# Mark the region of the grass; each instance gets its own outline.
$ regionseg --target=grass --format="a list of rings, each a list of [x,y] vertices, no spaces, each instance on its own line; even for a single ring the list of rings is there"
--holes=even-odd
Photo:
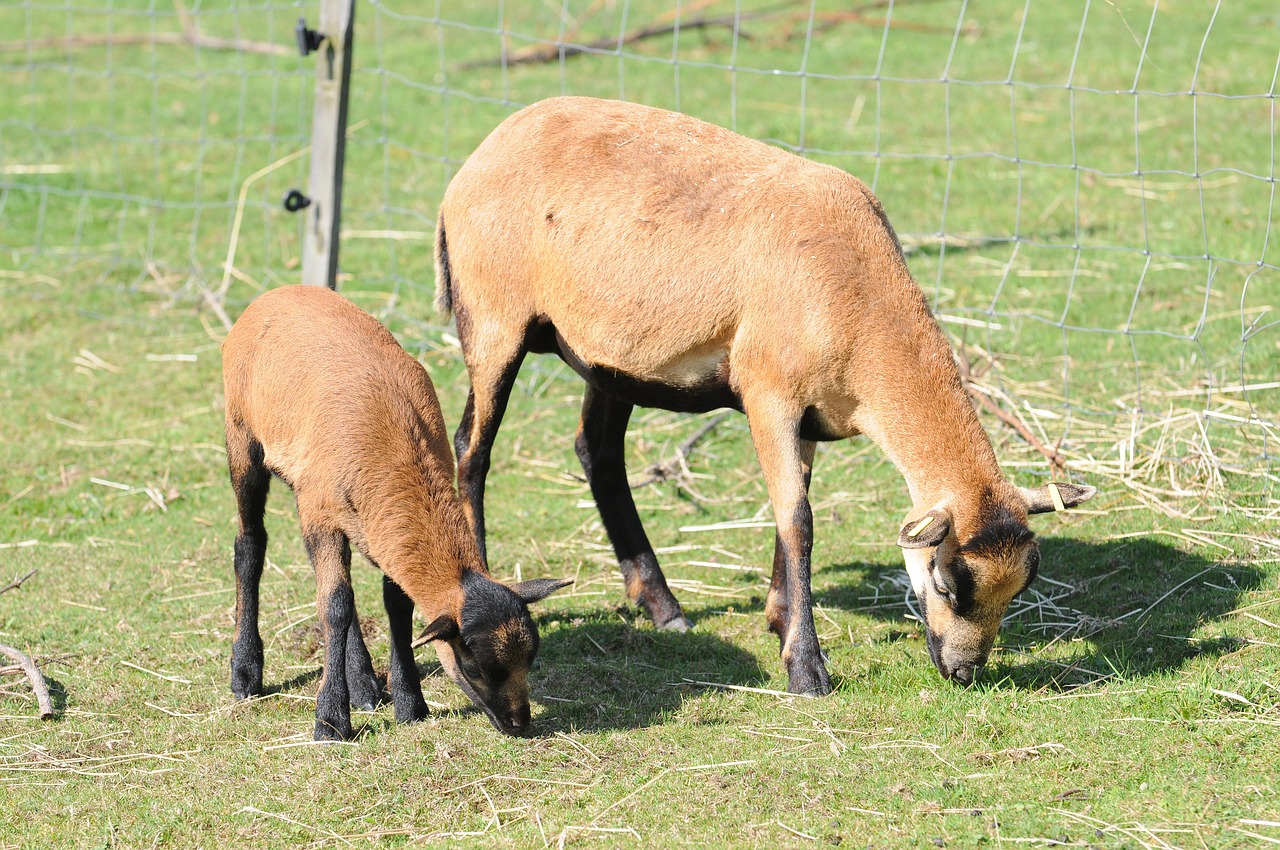
[[[419,726],[396,727],[389,706],[353,717],[361,733],[354,744],[316,747],[310,741],[320,653],[312,579],[287,491],[278,485],[268,507],[271,542],[262,598],[269,698],[237,705],[228,693],[234,516],[221,447],[220,323],[200,291],[216,291],[243,180],[304,144],[307,110],[294,60],[160,47],[0,56],[20,96],[0,107],[4,164],[62,163],[68,170],[29,177],[0,173],[0,292],[0,583],[37,571],[21,588],[0,595],[0,640],[35,655],[49,678],[60,717],[41,723],[23,676],[0,667],[0,847],[606,845],[1259,847],[1280,841],[1280,543],[1275,534],[1274,438],[1263,423],[1276,421],[1276,390],[1226,391],[1276,381],[1275,257],[1265,253],[1270,185],[1271,119],[1254,101],[1158,96],[1125,97],[1055,89],[1070,69],[1078,10],[1036,4],[1019,41],[1021,4],[972,11],[952,61],[953,79],[1003,80],[1015,42],[1023,46],[1016,77],[1045,89],[811,79],[801,114],[798,78],[717,71],[731,45],[724,31],[680,35],[680,108],[794,146],[869,177],[911,245],[911,267],[943,315],[1001,327],[943,324],[982,373],[979,383],[1067,455],[1072,474],[1103,491],[1085,510],[1039,518],[1043,576],[1016,606],[984,679],[970,690],[947,686],[930,666],[893,539],[909,504],[898,474],[864,441],[822,447],[814,476],[816,618],[836,692],[821,700],[792,699],[761,609],[773,544],[767,503],[743,418],[725,419],[691,451],[688,476],[637,491],[644,521],[696,629],[683,637],[657,632],[629,606],[571,448],[581,387],[550,358],[527,361],[498,442],[489,491],[490,554],[497,576],[573,575],[575,586],[536,608],[543,647],[533,679],[536,737],[502,739],[422,650],[418,656],[433,717]],[[617,96],[675,107],[671,38],[636,44],[628,54],[509,69],[458,67],[495,54],[493,34],[448,27],[449,58],[439,61],[433,24],[362,6],[360,98],[353,108],[348,227],[400,231],[401,238],[355,237],[343,245],[344,294],[386,320],[434,376],[448,422],[459,420],[467,381],[457,352],[431,313],[429,242],[402,233],[428,230],[448,171],[515,102],[570,90]],[[251,184],[227,307],[232,317],[260,288],[294,280],[298,225],[276,210],[279,190],[302,179],[305,158]],[[1200,62],[1199,90],[1237,95],[1267,91],[1274,62],[1274,14],[1262,3],[1221,9]],[[1075,82],[1104,92],[1129,85],[1149,12],[1132,4],[1093,4]],[[956,4],[900,4],[883,62],[885,77],[938,78],[952,44]],[[1152,91],[1186,91],[1207,22],[1190,10],[1161,8],[1142,85]],[[172,26],[175,19],[116,3],[116,16],[0,7],[12,37]],[[874,74],[884,26],[853,24],[813,40],[811,74]],[[668,459],[708,418],[639,410],[628,442],[633,475]],[[759,25],[737,58],[744,69],[798,68],[801,41]],[[1003,466],[1022,485],[1045,480],[1045,459],[984,413]],[[359,562],[353,578],[375,665],[388,653],[376,571]],[[285,42],[294,14],[241,10],[244,31]],[[1177,174],[1129,177],[1137,132],[1145,169],[1217,170],[1200,189]],[[558,17],[522,6],[509,29],[555,37]],[[583,24],[582,38],[618,33],[620,7],[609,3]],[[209,32],[234,35],[236,17],[215,4],[197,16]],[[945,159],[949,125],[952,152],[1002,152],[1026,159]],[[979,237],[974,247],[929,245],[926,234]],[[446,87],[374,75],[378,64]],[[653,5],[632,3],[628,27],[652,18]],[[493,27],[497,12],[480,10],[469,23]]]

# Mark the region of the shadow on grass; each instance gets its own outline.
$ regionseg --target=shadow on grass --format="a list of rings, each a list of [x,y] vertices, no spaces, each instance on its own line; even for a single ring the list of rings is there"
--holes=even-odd
[[[68,702],[69,693],[64,683],[60,680],[52,677],[41,671],[48,690],[54,714],[52,719],[61,721],[64,717]]]
[[[535,738],[562,732],[641,728],[660,722],[687,698],[703,692],[704,687],[687,684],[686,679],[757,687],[769,678],[753,654],[714,634],[695,631],[684,634],[661,631],[635,621],[635,611],[603,607],[584,610],[562,610],[536,618],[542,640],[531,679],[531,701],[544,707],[534,715]],[[310,692],[323,671],[317,667],[265,688],[266,694]],[[420,678],[447,678],[439,662],[423,659],[419,648],[418,673]],[[364,723],[365,733],[383,734],[396,726],[388,715]],[[375,647],[374,667],[385,682],[385,658],[380,658]],[[462,716],[483,714],[477,707],[469,704],[456,710]]]
[[[1112,677],[1124,678],[1178,670],[1195,656],[1227,654],[1241,644],[1227,633],[1201,640],[1190,636],[1199,626],[1220,619],[1238,607],[1241,594],[1262,586],[1263,570],[1250,564],[1223,564],[1182,551],[1150,537],[1097,543],[1045,536],[1039,541],[1043,560],[1038,581],[1012,605],[995,652],[979,683],[985,688],[1066,689]],[[815,604],[911,625],[904,600],[905,571],[902,567],[852,562],[822,569],[818,578],[860,572],[862,580],[850,584],[829,583],[814,590]],[[920,625],[921,662],[929,665]]]
[[[1065,690],[1111,678],[1129,678],[1178,670],[1196,656],[1229,654],[1242,644],[1226,632],[1202,640],[1190,636],[1202,625],[1220,619],[1239,606],[1241,594],[1260,587],[1265,574],[1254,564],[1220,564],[1147,537],[1098,543],[1047,536],[1039,541],[1043,559],[1040,579],[1016,601],[1001,633],[1000,644],[977,686],[984,689]],[[561,610],[537,617],[543,641],[531,680],[531,698],[544,707],[535,720],[535,734],[641,728],[658,723],[703,689],[685,680],[754,687],[763,686],[779,663],[772,653],[766,662],[729,640],[699,629],[683,634],[661,631],[635,622],[636,612],[623,606]],[[816,605],[901,626],[879,631],[876,642],[915,641],[921,668],[930,668],[921,626],[907,618],[905,569],[898,564],[850,562],[819,568],[813,596]],[[308,685],[321,674],[315,668],[267,689],[269,693],[295,691]],[[756,613],[764,630],[763,595],[733,605],[739,613]],[[685,607],[695,622],[724,606]],[[438,663],[418,662],[420,676],[443,676]],[[848,671],[829,665],[837,689]]]
[[[301,690],[306,690],[305,686],[317,681],[321,678],[323,671],[322,667],[317,668],[300,673],[276,685],[264,685],[264,695],[272,695],[286,693],[290,693]]]
[[[596,609],[577,613],[557,611],[556,618],[574,617],[570,623],[550,629],[542,624],[542,643],[532,682],[532,698],[546,707],[535,723],[540,736],[561,732],[640,728],[661,722],[666,715],[679,708],[685,699],[703,692],[703,687],[690,685],[685,680],[705,681],[752,687],[765,682],[769,677],[753,654],[716,635],[696,630],[683,634],[653,629],[619,617],[614,610]]]

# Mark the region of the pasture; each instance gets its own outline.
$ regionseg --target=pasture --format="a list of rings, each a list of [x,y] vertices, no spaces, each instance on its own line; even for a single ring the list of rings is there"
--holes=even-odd
[[[868,440],[820,446],[813,478],[815,616],[835,691],[822,699],[792,698],[763,610],[775,534],[744,418],[637,410],[627,442],[636,501],[669,580],[696,628],[684,635],[658,631],[630,605],[573,449],[582,382],[554,358],[526,359],[496,446],[487,499],[489,560],[498,579],[573,576],[574,586],[532,607],[543,643],[532,677],[533,737],[501,737],[421,647],[417,654],[431,718],[397,727],[390,706],[353,714],[357,740],[320,746],[310,740],[321,658],[313,581],[287,487],[272,485],[262,603],[268,697],[236,704],[229,689],[235,513],[224,464],[219,346],[227,325],[259,291],[296,281],[301,222],[279,208],[284,189],[305,184],[313,60],[247,46],[289,46],[299,9],[286,5],[112,3],[107,10],[0,0],[0,443],[0,585],[30,576],[0,595],[0,640],[35,657],[49,682],[57,717],[44,722],[17,667],[0,667],[0,847],[442,846],[1257,847],[1280,844],[1280,500],[1276,423],[1280,417],[1280,275],[1275,250],[1277,13],[1270,3],[868,4],[687,3],[680,18],[659,2],[468,5],[439,19],[396,4],[359,4],[339,291],[384,321],[430,372],[451,428],[460,420],[468,382],[454,335],[432,312],[431,227],[447,178],[485,134],[516,107],[558,93],[619,97],[680,110],[845,168],[873,185],[908,250],[908,262],[972,373],[975,401],[1008,477],[1028,487],[1049,481],[1049,451],[1100,494],[1081,509],[1032,519],[1044,557],[1039,579],[1014,605],[982,680],[964,690],[944,682],[930,663],[895,537],[911,502],[897,472]],[[389,650],[378,574],[357,556],[352,573],[362,628],[380,671]],[[233,47],[182,40],[189,23]],[[680,20],[684,27],[627,41],[623,35]],[[585,55],[558,54],[555,41],[589,45]]]

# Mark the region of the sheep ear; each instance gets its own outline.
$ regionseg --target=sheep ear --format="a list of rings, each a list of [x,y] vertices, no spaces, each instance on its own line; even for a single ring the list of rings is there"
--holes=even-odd
[[[561,588],[573,583],[573,579],[548,579],[544,578],[527,580],[509,587],[514,592],[527,604],[539,601]]]
[[[905,549],[925,548],[939,545],[946,537],[950,530],[951,524],[949,512],[939,509],[933,509],[923,516],[907,523],[900,532],[897,545]]]
[[[1064,510],[1079,505],[1096,495],[1096,488],[1091,486],[1060,483],[1050,483],[1037,488],[1019,488],[1029,514],[1037,514]]]
[[[438,617],[427,626],[419,638],[431,641],[441,640],[450,642],[459,636],[459,628],[457,623],[451,616],[446,614]]]

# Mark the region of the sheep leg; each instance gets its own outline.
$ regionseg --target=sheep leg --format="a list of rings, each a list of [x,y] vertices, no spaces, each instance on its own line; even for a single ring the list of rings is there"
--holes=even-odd
[[[350,704],[354,708],[369,711],[373,710],[383,699],[382,683],[374,671],[371,657],[361,631],[359,619],[353,607],[352,616],[346,640],[345,671]]]
[[[784,641],[789,629],[790,610],[787,589],[786,549],[779,534],[775,534],[775,545],[773,567],[765,611],[769,630],[779,637],[780,641]],[[809,489],[813,461],[816,450],[816,442],[801,439],[799,444],[804,480],[804,491],[807,497]]]
[[[267,536],[263,520],[271,476],[264,464],[263,446],[245,431],[228,424],[226,442],[231,481],[237,504],[239,520],[239,531],[234,544],[234,571],[236,579],[236,628],[231,657],[232,691],[237,700],[263,694],[264,650],[258,626],[259,608],[259,586],[265,560]]]
[[[324,635],[325,651],[323,674],[317,697],[315,731],[315,740],[346,740],[354,737],[350,716],[348,680],[346,675],[347,643],[355,616],[354,597],[350,583],[350,549],[347,537],[339,531],[304,527],[304,540],[317,578],[317,608]]]
[[[818,642],[813,616],[810,577],[813,530],[812,512],[807,494],[807,478],[812,464],[814,445],[799,438],[799,416],[777,398],[743,399],[753,440],[773,506],[777,531],[773,574],[766,610],[767,621],[780,638],[780,655],[788,674],[788,689],[791,693],[818,695],[830,693],[831,685]]]
[[[412,649],[412,615],[414,603],[392,579],[384,575],[383,582],[383,599],[388,616],[391,648],[389,677],[389,684],[397,723],[415,722],[425,719],[428,714]]]
[[[640,605],[658,628],[685,631],[693,625],[684,615],[681,606],[670,591],[639,518],[626,477],[624,443],[626,428],[633,405],[587,385],[581,418],[575,442],[576,453],[583,467],[607,533],[617,556],[629,598]]]
[[[465,514],[476,539],[482,560],[488,565],[483,502],[491,450],[524,354],[524,349],[518,349],[495,369],[487,369],[485,364],[468,364],[472,385],[455,438],[458,486]],[[459,327],[465,352],[470,338]]]

